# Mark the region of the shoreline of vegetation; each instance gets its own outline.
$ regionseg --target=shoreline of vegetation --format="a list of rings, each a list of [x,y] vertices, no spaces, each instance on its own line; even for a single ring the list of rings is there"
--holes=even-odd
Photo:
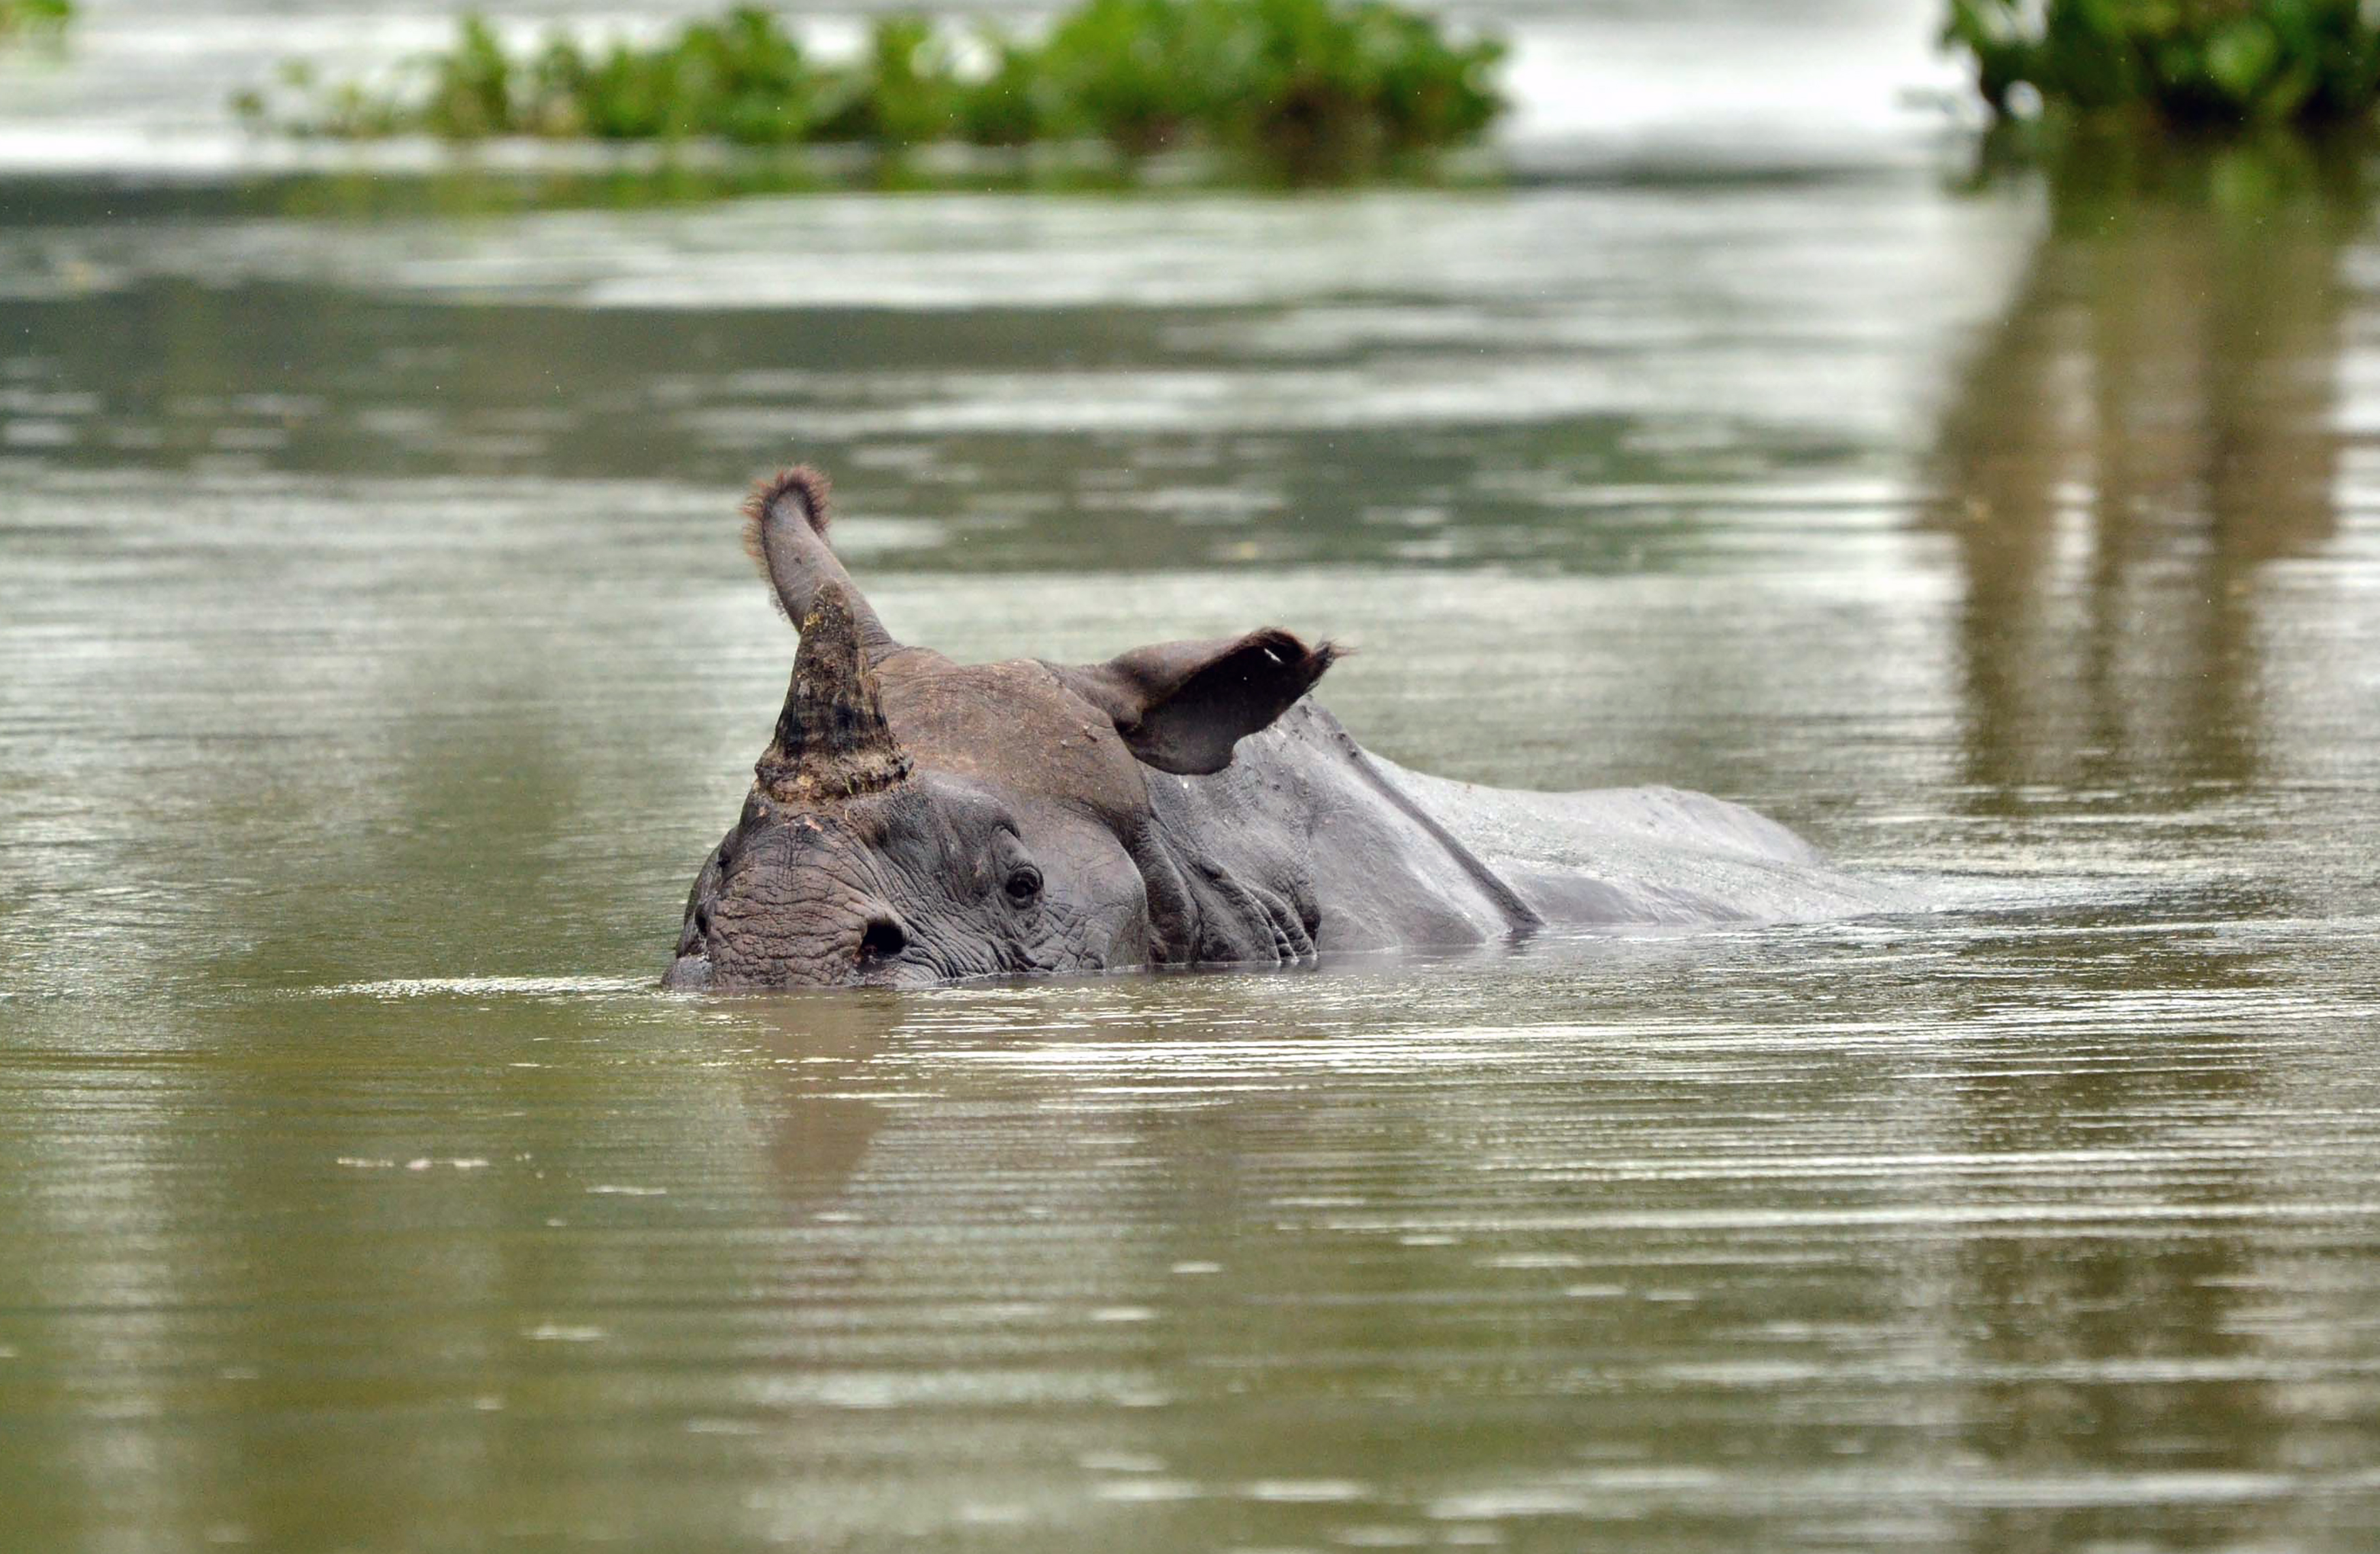
[[[2044,115],[2106,121],[2128,119],[2167,130],[2223,134],[2282,126],[2316,130],[2370,120],[2380,99],[2380,28],[2360,0],[1949,0],[1942,42],[1967,55],[1975,68],[1975,91],[2002,121]]]
[[[359,140],[419,136],[459,144],[503,138],[603,142],[717,141],[738,147],[857,147],[892,152],[944,145],[1011,150],[1071,143],[1099,145],[1129,163],[1169,152],[1196,152],[1300,177],[1366,175],[1479,140],[1507,107],[1493,77],[1505,54],[1499,39],[1451,39],[1435,18],[1381,0],[1081,0],[1029,41],[987,23],[960,33],[912,14],[880,18],[856,59],[819,62],[772,13],[747,5],[644,44],[616,38],[592,45],[558,28],[533,49],[515,51],[483,16],[465,15],[451,50],[415,62],[385,87],[321,82],[286,69],[276,92],[240,92],[233,106],[253,127],[291,136]]]

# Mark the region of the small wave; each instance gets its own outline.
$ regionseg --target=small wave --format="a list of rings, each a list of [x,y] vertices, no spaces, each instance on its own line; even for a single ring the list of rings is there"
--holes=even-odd
[[[657,986],[652,978],[612,976],[568,976],[561,977],[488,977],[398,978],[341,984],[308,991],[310,996],[331,997],[413,998],[441,996],[569,996],[650,992]]]

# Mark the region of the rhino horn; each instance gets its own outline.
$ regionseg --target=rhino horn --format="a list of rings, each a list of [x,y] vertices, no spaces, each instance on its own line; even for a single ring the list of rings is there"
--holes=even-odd
[[[827,540],[831,484],[824,474],[806,466],[781,470],[774,478],[757,483],[744,505],[747,550],[759,562],[783,612],[798,628],[810,616],[821,591],[838,587],[847,591],[846,601],[865,661],[873,665],[900,650],[839,562]]]
[[[763,789],[786,803],[850,797],[892,786],[907,777],[912,763],[894,740],[883,712],[879,681],[865,651],[861,629],[844,587],[829,581],[817,589],[806,617],[799,622],[800,640],[788,691],[771,745],[755,768]]]

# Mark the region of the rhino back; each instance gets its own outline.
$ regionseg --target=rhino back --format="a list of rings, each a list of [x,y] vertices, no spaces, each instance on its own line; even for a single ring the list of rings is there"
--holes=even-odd
[[[1415,945],[1478,943],[1535,926],[1535,915],[1489,869],[1371,771],[1365,755],[1329,712],[1306,701],[1240,745],[1231,766],[1210,777],[1148,776],[1153,806],[1176,856],[1269,890],[1294,892],[1311,905],[1316,946],[1330,951],[1369,951]]]
[[[1154,807],[1171,849],[1186,867],[1299,900],[1318,949],[1350,951],[1476,943],[1552,927],[1643,928],[1827,918],[1910,908],[1898,888],[1842,872],[1790,829],[1741,805],[1668,786],[1548,793],[1486,787],[1418,773],[1363,749],[1328,710],[1308,700],[1241,744],[1231,767],[1209,777],[1149,777]]]
[[[1756,921],[1804,921],[1908,909],[1915,904],[1900,886],[1844,872],[1793,831],[1743,806],[1695,792],[1658,786],[1548,793],[1481,786],[1418,773],[1375,756],[1372,763],[1552,922],[1583,926],[1678,925]]]

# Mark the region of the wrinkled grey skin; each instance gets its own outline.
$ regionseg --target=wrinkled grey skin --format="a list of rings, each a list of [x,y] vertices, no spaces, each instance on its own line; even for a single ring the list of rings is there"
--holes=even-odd
[[[1407,773],[1364,752],[1328,712],[1303,698],[1336,656],[1281,631],[1141,649],[1103,665],[963,664],[890,638],[826,545],[824,479],[797,469],[755,491],[748,536],[803,643],[783,715],[737,821],[699,869],[665,986],[682,990],[929,985],[961,978],[1203,965],[1283,966],[1311,962],[1319,952],[1481,943],[1561,924],[1658,923],[1796,915],[1820,866],[1791,833],[1731,805],[1662,790],[1548,796],[1465,788]]]

